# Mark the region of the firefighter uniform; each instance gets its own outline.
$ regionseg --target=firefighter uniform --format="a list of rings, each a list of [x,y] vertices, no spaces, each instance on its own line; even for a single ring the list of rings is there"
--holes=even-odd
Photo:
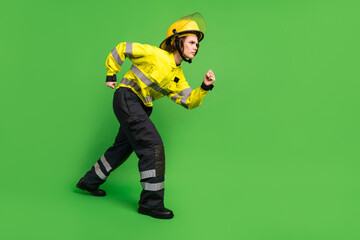
[[[153,101],[166,95],[176,103],[188,109],[192,109],[201,105],[203,99],[212,87],[202,84],[199,88],[192,90],[186,81],[181,66],[176,65],[173,53],[150,45],[128,42],[122,42],[111,51],[106,60],[107,76],[106,81],[116,82],[116,74],[120,71],[125,58],[129,58],[133,64],[120,83],[115,92],[113,104],[115,114],[120,124],[120,128],[114,143],[86,174],[83,179],[90,188],[96,189],[105,181],[109,174],[124,162],[134,150],[139,160],[138,166],[140,173],[141,183],[143,190],[141,194],[139,204],[148,208],[163,208],[165,163],[165,157],[163,143],[159,134],[149,117],[152,111]]]

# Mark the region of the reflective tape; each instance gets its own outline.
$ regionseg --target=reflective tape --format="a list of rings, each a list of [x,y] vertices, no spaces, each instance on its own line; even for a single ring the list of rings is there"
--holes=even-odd
[[[136,82],[130,80],[126,78],[123,78],[121,82],[122,84],[133,87],[136,91],[140,91],[141,89]]]
[[[148,170],[140,172],[141,179],[145,179],[153,177],[156,177],[156,173],[155,169],[151,170]]]
[[[186,99],[189,97],[192,92],[192,90],[189,86],[189,88],[183,89],[182,91],[175,95],[171,97],[171,98],[175,103],[177,99],[182,96],[186,97]]]
[[[133,57],[132,48],[132,44],[134,43],[128,42],[130,43],[126,43],[126,46],[125,53]]]
[[[110,165],[107,161],[104,155],[102,156],[101,156],[100,160],[103,165],[108,173],[109,171],[110,173],[111,168],[112,169]]]
[[[140,93],[141,91],[141,89],[135,81],[130,80],[126,78],[123,78],[121,82],[122,84],[133,87],[136,91]],[[148,97],[143,97],[146,103],[151,103],[153,100],[154,99],[150,96]]]
[[[156,91],[162,93],[163,95],[167,95],[168,93],[167,91],[159,86],[153,82],[138,68],[134,65],[132,65],[130,70],[147,86],[151,87],[152,88]]]
[[[150,96],[148,97],[143,97],[146,103],[151,103],[153,100],[154,99]]]
[[[98,163],[97,161],[94,166],[95,170],[95,172],[99,177],[100,178],[103,180],[105,180],[107,178],[106,175],[104,175],[100,168],[99,164]]]
[[[187,100],[189,96],[186,96],[182,97],[180,101],[181,105],[185,107],[185,108],[189,108],[188,107],[186,104],[186,100]]]
[[[120,57],[116,48],[116,46],[111,52],[112,55],[114,59],[117,63],[120,67],[123,63],[123,62]]]
[[[172,96],[171,98],[175,103],[177,99],[182,96],[181,100],[180,101],[181,105],[185,107],[185,108],[189,108],[188,107],[186,104],[186,102],[188,98],[191,94],[192,93],[192,89],[190,88],[186,88],[176,95]]]
[[[141,184],[144,190],[151,191],[158,191],[164,189],[164,182],[157,183],[153,183],[141,182]]]

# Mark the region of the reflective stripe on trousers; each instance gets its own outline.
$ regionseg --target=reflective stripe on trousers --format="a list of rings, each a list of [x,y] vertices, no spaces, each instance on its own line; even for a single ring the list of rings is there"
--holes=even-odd
[[[141,184],[144,190],[151,191],[158,191],[164,189],[164,182],[156,183],[141,182]]]
[[[105,180],[109,174],[112,169],[110,165],[107,161],[104,155],[102,156],[101,156],[100,160],[97,161],[94,165],[95,172],[98,176],[100,178],[103,180]],[[105,168],[106,172],[107,173],[103,173],[103,172],[100,167],[100,163]]]

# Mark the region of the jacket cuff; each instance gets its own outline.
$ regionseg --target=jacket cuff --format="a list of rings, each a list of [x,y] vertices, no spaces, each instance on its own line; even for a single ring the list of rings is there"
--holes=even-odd
[[[214,87],[214,85],[212,84],[208,86],[203,82],[201,86],[202,89],[206,91],[212,90]]]
[[[111,76],[106,76],[106,82],[116,82],[117,81],[116,76],[117,75],[113,75]]]

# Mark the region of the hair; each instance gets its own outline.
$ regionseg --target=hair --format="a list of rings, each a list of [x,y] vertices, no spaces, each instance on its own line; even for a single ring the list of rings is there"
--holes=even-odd
[[[181,51],[183,51],[184,47],[184,43],[186,36],[184,37],[179,38],[179,42]],[[171,52],[173,52],[177,51],[176,45],[176,41],[174,40],[170,47],[171,47]]]

